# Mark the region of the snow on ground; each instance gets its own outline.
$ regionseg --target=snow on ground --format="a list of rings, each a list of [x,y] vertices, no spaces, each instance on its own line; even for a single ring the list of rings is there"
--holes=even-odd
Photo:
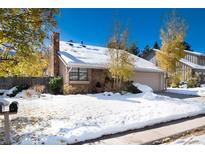
[[[179,139],[178,139],[175,141],[167,144],[171,144],[186,145],[190,145],[195,144],[199,145],[200,144],[205,145],[205,134],[197,136],[193,136],[185,138],[181,139],[183,138]]]
[[[0,89],[0,93],[4,93],[8,90],[5,89]]]
[[[0,93],[4,94],[2,95],[6,97],[8,95],[12,94],[13,92],[14,91],[18,89],[15,87],[14,87],[8,90],[4,89],[0,89]]]
[[[205,87],[199,87],[195,88],[167,88],[167,90],[166,91],[171,93],[184,94],[188,95],[201,96],[205,96]]]
[[[107,134],[112,134],[128,130],[140,128],[158,123],[164,122],[184,117],[196,115],[201,113],[205,113],[205,104],[202,102],[195,102],[186,100],[182,100],[159,95],[149,92],[137,94],[129,94],[122,95],[118,93],[114,94],[110,92],[105,92],[107,93],[80,95],[66,95],[68,96],[44,94],[40,98],[36,97],[28,98],[12,98],[4,97],[2,98],[11,101],[16,99],[19,103],[19,111],[17,115],[11,115],[12,140],[13,144],[70,144],[100,137]],[[0,127],[0,144],[4,144],[1,138],[2,131]]]

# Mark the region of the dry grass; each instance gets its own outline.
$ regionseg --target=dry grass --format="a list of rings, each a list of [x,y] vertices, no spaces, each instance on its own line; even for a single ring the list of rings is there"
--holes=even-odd
[[[30,98],[31,96],[32,98],[32,91],[33,90],[30,89],[26,90],[26,96]]]
[[[45,89],[45,87],[46,86],[37,84],[36,86],[35,84],[35,88],[34,86],[35,91],[39,93],[43,93]]]
[[[71,94],[75,94],[76,92],[76,88],[75,88],[72,86],[68,84],[64,84],[63,89],[63,93],[64,95]]]

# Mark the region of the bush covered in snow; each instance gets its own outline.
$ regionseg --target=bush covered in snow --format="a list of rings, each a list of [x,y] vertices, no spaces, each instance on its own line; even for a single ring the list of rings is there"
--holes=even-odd
[[[134,82],[133,85],[138,88],[138,89],[144,93],[149,92],[153,92],[153,89],[150,87],[149,86],[138,83]]]
[[[4,96],[14,97],[20,92],[29,88],[29,85],[25,84],[21,84],[8,90],[4,92]]]
[[[201,84],[200,86],[201,88],[205,88],[205,84]]]
[[[16,94],[18,93],[18,91],[17,87],[14,87],[10,89],[4,93],[4,97],[5,96],[13,97],[17,95]]]
[[[132,81],[128,81],[130,82],[127,82],[125,87],[125,91],[135,94],[140,93],[142,93],[142,91],[137,88],[139,87],[135,86],[134,86]]]
[[[0,89],[0,95],[4,95],[4,93],[8,90],[2,89]]]

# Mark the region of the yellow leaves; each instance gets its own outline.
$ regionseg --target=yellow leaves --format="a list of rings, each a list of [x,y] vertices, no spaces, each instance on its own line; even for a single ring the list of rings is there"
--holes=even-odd
[[[0,76],[15,76],[13,75],[20,76],[30,76],[34,77],[39,76],[43,76],[46,69],[48,65],[48,59],[44,58],[41,53],[37,52],[35,52],[31,54],[30,55],[25,57],[26,56],[17,55],[14,57],[13,58],[17,61],[18,61],[16,65],[15,62],[16,61],[11,61],[11,60],[0,62]]]
[[[159,66],[169,74],[167,75],[169,75],[176,72],[177,65],[176,64],[179,60],[185,56],[185,55],[184,51],[185,47],[182,42],[184,41],[184,38],[186,30],[186,26],[184,20],[182,20],[178,15],[177,17],[175,12],[172,12],[172,13],[169,19],[166,24],[166,27],[162,28],[161,30],[161,34],[162,46],[160,52],[157,52],[156,56]]]
[[[42,47],[45,42],[45,39],[49,37],[50,32],[55,28],[56,22],[55,16],[58,13],[59,9],[42,9],[38,8],[34,9],[30,8],[24,8],[8,9],[4,8],[6,9],[0,9],[0,18],[1,22],[0,29],[1,29],[0,34],[0,44],[2,44],[6,45],[12,49],[16,50],[18,52],[22,52],[30,54],[28,50],[37,51],[42,51]]]
[[[127,50],[128,32],[128,28],[126,28],[121,34],[120,30],[120,26],[117,22],[114,28],[114,35],[113,35],[108,43],[109,55],[109,60],[108,69],[111,75],[114,80],[114,87],[112,87],[116,90],[120,90],[122,88],[120,84],[124,81],[130,80],[129,79],[133,72],[134,67],[133,62],[133,60],[130,54],[126,51],[124,50]]]
[[[109,66],[109,72],[111,73],[112,77],[123,81],[127,81],[132,74],[134,69],[133,60],[128,52],[122,50],[110,49],[109,50],[110,59],[109,63],[108,68]]]

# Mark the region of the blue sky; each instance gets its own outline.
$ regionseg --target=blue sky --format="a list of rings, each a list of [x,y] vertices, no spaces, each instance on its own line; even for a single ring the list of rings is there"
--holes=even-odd
[[[136,9],[61,9],[61,16],[57,17],[58,23],[58,27],[61,36],[61,40],[73,40],[77,42],[84,41],[85,44],[97,45],[105,47],[112,33],[113,25],[114,21],[120,21],[123,27],[129,26],[129,41],[135,41],[140,49],[143,49],[147,44],[153,47],[153,43],[157,40],[160,45],[160,28],[163,23],[163,18],[171,9],[141,9]],[[178,14],[179,14],[185,19],[188,26],[188,30],[185,39],[192,47],[194,50],[199,51],[205,53],[205,9],[176,9]]]

